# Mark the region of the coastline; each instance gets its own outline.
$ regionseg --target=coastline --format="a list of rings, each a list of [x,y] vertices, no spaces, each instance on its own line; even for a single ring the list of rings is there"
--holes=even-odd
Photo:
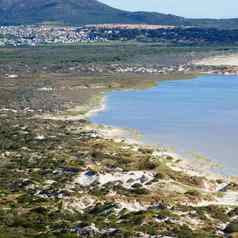
[[[157,146],[143,143],[141,139],[138,136],[139,134],[137,133],[137,137],[133,133],[136,131],[121,128],[117,128],[110,126],[106,125],[102,125],[92,124],[90,121],[90,117],[102,111],[106,110],[106,97],[105,94],[99,102],[98,100],[98,106],[93,108],[84,114],[83,120],[89,120],[89,124],[84,128],[89,131],[94,130],[101,137],[106,140],[111,140],[116,143],[122,143],[126,146],[134,148],[135,151],[139,149],[152,150],[155,157],[162,158],[169,158],[172,160],[166,162],[166,166],[170,167],[174,171],[193,177],[201,178],[205,178],[208,184],[203,186],[205,186],[204,191],[212,192],[214,195],[227,186],[231,183],[238,183],[238,177],[232,176],[225,176],[216,172],[212,171],[214,163],[208,160],[188,159],[167,148]],[[212,201],[203,201],[196,205],[199,206],[221,206],[225,205],[230,206],[238,206],[238,192],[232,192],[231,195],[232,199],[230,201],[230,205],[227,200],[226,196],[216,199]],[[214,185],[209,185],[210,182],[214,184],[214,181],[224,181],[220,184]],[[75,120],[75,117],[68,117],[67,120]]]
[[[92,101],[96,101],[93,103],[89,102],[88,104],[81,106],[76,106],[72,108],[66,110],[66,111],[54,114],[49,114],[49,113],[38,116],[39,118],[47,120],[72,121],[87,120],[94,115],[105,110],[106,110],[106,97],[103,92],[102,94],[96,96]]]
[[[194,153],[194,155],[189,156],[184,155],[182,156],[178,153],[172,153],[175,151],[169,147],[164,147],[160,146],[160,149],[164,149],[167,152],[174,155],[171,157],[179,158],[185,162],[180,165],[186,169],[193,171],[197,175],[215,178],[216,177],[231,177],[237,178],[234,176],[223,173],[222,168],[221,170],[222,165],[217,162],[208,159],[204,156],[199,155]],[[146,146],[155,148],[158,146],[156,145],[149,144],[142,141],[143,134],[140,134],[140,132],[131,129],[119,128],[108,125],[97,125],[91,123],[88,129],[94,129],[103,137],[107,139],[113,139],[117,141],[123,141],[129,144],[137,144],[142,146]],[[99,112],[106,110],[107,107],[105,97],[106,97],[104,94],[104,100],[99,101],[98,107],[91,110],[85,114],[87,119],[93,116]],[[188,164],[194,164],[192,166]]]
[[[88,121],[87,125],[83,128],[87,131],[93,130],[101,137],[108,140],[112,140],[116,142],[121,142],[125,143],[129,145],[140,146],[154,149],[156,150],[159,146],[144,143],[141,139],[141,133],[133,129],[127,128],[121,128],[113,127],[109,125],[100,125],[90,122],[90,117],[95,116],[97,113],[105,111],[107,108],[107,101],[106,97],[105,92],[99,96],[101,97],[97,97],[96,104],[89,104],[85,106],[75,107],[66,111],[66,112],[53,116],[49,114],[44,115],[39,117],[46,120],[65,121],[77,121],[84,120]],[[212,161],[207,160],[202,161],[195,158],[193,159],[188,159],[179,155],[175,152],[168,148],[162,147],[158,149],[163,151],[162,156],[166,155],[180,161],[173,169],[179,171],[188,173],[192,176],[204,176],[210,179],[228,179],[232,176],[225,176],[213,171],[214,165]],[[233,179],[238,181],[238,176],[237,178],[233,176]]]

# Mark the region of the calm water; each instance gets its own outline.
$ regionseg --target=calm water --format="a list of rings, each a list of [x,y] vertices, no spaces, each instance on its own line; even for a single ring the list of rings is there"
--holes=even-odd
[[[230,175],[238,175],[238,76],[224,76],[210,75],[208,76],[201,76],[191,80],[162,81],[157,87],[141,91],[115,91],[107,95],[107,110],[96,115],[91,120],[96,123],[111,125],[117,127],[138,129],[143,135],[143,142],[158,144],[168,147],[175,148],[177,152],[189,157],[193,153],[198,153],[224,165],[223,172]]]

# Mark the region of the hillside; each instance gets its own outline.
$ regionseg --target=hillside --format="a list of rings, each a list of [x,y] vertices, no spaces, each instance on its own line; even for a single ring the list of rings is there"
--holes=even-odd
[[[238,28],[238,19],[217,20],[207,19],[188,19],[176,16],[152,12],[129,12],[113,8],[96,0],[0,0],[0,24],[3,25],[32,24],[47,22],[56,22],[73,25],[107,23],[134,23],[157,24],[167,24],[179,26],[194,26],[227,28]]]

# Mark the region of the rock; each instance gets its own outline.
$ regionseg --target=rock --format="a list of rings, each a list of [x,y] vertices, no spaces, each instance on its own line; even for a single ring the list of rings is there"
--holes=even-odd
[[[63,172],[66,174],[76,174],[80,172],[80,169],[79,168],[69,167],[65,167],[64,169],[63,167]]]
[[[53,91],[53,88],[49,87],[41,87],[43,88],[38,88],[37,91],[41,91],[44,92],[42,91],[46,92]]]
[[[45,140],[45,136],[43,135],[39,135],[34,138],[37,140]]]
[[[89,226],[84,227],[78,226],[70,230],[72,232],[76,233],[81,236],[84,237],[96,237],[99,233],[100,235],[100,233],[99,229],[94,225],[96,224],[92,224]]]
[[[229,216],[231,217],[238,216],[238,207],[235,208],[228,213]]]
[[[16,74],[10,74],[6,75],[8,77],[6,78],[13,79],[19,78],[18,77],[18,75]]]
[[[79,198],[75,197],[75,198],[70,197],[66,197],[63,201],[63,209],[68,211],[72,213],[76,212],[82,212],[86,209],[93,206],[96,202],[95,198],[91,196],[83,196]]]
[[[98,181],[98,176],[95,172],[91,171],[87,171],[83,173],[75,180],[75,183],[80,185],[84,187],[87,187],[93,184]]]

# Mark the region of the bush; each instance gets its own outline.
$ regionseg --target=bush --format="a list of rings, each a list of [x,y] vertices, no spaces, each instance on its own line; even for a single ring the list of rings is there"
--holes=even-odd
[[[238,221],[234,221],[236,222],[233,222],[228,225],[227,226],[224,231],[227,233],[234,233],[238,232]]]

